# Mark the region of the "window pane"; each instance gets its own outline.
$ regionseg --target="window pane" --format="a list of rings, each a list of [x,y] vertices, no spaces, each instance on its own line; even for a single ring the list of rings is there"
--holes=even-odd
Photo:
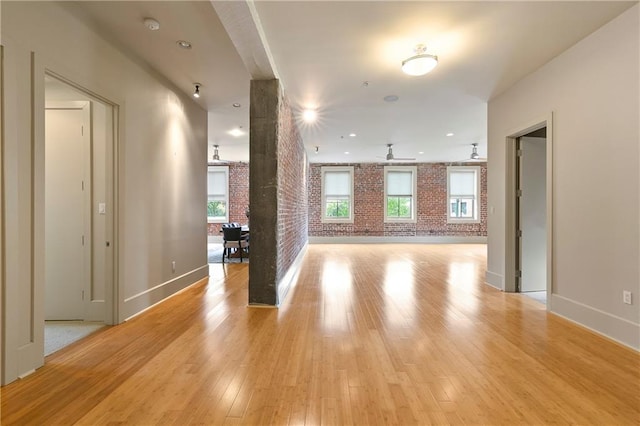
[[[226,204],[224,201],[214,200],[209,200],[207,207],[207,216],[213,218],[226,217]]]
[[[449,177],[449,186],[450,195],[454,195],[461,196],[459,195],[476,196],[476,175],[475,171],[451,171]]]
[[[413,195],[413,186],[412,171],[387,171],[387,195]]]
[[[217,195],[226,194],[227,190],[226,174],[225,171],[208,171],[208,194],[215,194]]]
[[[412,201],[412,197],[406,197],[388,196],[387,199],[387,217],[404,218],[411,218],[412,208],[411,209]]]
[[[471,219],[475,218],[475,200],[469,198],[465,199],[457,198],[450,198],[450,217],[455,218],[464,218]]]
[[[324,173],[325,181],[325,187],[324,185],[325,194],[330,195],[336,195],[351,196],[351,177],[349,171],[328,171]]]
[[[350,205],[349,200],[341,199],[327,199],[325,207],[326,209],[326,217],[337,218],[348,218],[350,211]]]

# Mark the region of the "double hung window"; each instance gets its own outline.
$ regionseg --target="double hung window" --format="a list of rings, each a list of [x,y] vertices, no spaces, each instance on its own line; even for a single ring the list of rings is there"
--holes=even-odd
[[[464,222],[471,223],[479,221],[478,206],[479,178],[480,168],[476,166],[452,166],[447,168],[448,184],[448,223]]]
[[[349,166],[343,167],[329,166],[321,168],[322,188],[322,218],[323,222],[353,223],[353,167]]]
[[[207,180],[208,193],[207,214],[208,222],[215,223],[221,223],[228,222],[228,166],[209,166]]]
[[[417,168],[414,166],[386,166],[384,171],[385,183],[385,222],[416,222],[416,194]]]

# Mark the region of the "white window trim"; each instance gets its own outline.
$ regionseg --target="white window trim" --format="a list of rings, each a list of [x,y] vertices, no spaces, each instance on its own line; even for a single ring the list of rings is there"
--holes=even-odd
[[[417,217],[417,166],[384,166],[384,200],[383,204],[384,214],[384,223],[417,223]],[[388,217],[387,212],[387,200],[388,196],[387,191],[387,177],[389,171],[401,171],[405,172],[410,171],[412,172],[412,199],[411,218],[404,218]]]
[[[226,183],[227,183],[225,194],[225,199],[226,207],[225,218],[223,219],[211,217],[207,217],[207,223],[225,223],[229,222],[229,212],[230,208],[229,203],[229,166],[208,166],[207,171],[207,183],[208,181],[208,174],[210,171],[214,171],[218,172],[222,170],[225,174]],[[208,183],[207,184],[207,203],[209,199],[209,195]]]
[[[447,218],[447,223],[453,224],[454,223],[480,223],[480,196],[481,166],[447,166],[447,188],[446,209],[445,213]],[[460,171],[460,170],[465,171],[474,170],[476,181],[475,207],[476,218],[472,219],[466,218],[454,218],[450,217],[450,205],[449,205],[451,197],[450,190],[450,178],[451,172]]]
[[[321,169],[321,223],[354,223],[354,166],[323,166]],[[325,182],[325,172],[344,172],[349,172],[351,186],[349,199],[350,203],[349,218],[330,218],[326,216],[326,205]]]

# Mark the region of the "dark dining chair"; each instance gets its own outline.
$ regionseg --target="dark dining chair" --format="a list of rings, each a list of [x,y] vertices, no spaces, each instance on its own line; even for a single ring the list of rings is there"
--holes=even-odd
[[[244,253],[248,253],[249,246],[248,235],[243,235],[242,229],[239,224],[231,223],[222,225],[223,237],[223,247],[222,262],[224,263],[225,256],[229,259],[232,252],[239,253],[240,261],[242,262]]]

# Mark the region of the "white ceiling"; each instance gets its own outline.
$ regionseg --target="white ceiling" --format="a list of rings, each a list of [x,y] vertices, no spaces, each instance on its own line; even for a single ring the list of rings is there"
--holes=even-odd
[[[316,107],[320,118],[314,125],[298,122],[311,162],[373,162],[386,155],[386,143],[392,143],[397,157],[415,157],[420,161],[456,161],[469,157],[472,143],[479,143],[480,156],[486,156],[487,101],[544,64],[637,2],[589,1],[482,2],[320,1],[255,1],[251,19],[224,21],[233,39],[226,32],[211,3],[207,1],[168,1],[114,2],[84,1],[72,3],[67,7],[91,21],[101,32],[157,70],[181,90],[192,94],[194,81],[203,83],[202,96],[197,102],[209,112],[209,145],[220,144],[220,157],[234,161],[248,161],[248,134],[239,137],[229,136],[228,131],[239,126],[248,131],[250,65],[242,52],[243,42],[237,34],[255,32],[254,24],[261,28],[276,69],[298,117],[302,107]],[[401,60],[413,55],[412,49],[418,43],[426,43],[429,52],[439,56],[439,65],[432,73],[421,77],[408,77],[400,71]],[[161,29],[152,33],[143,26],[143,18],[151,16],[160,22]],[[176,48],[177,39],[191,40],[194,48],[187,51]],[[382,101],[386,95],[396,95],[400,100],[392,103]],[[233,102],[241,103],[241,108],[233,108]]]

